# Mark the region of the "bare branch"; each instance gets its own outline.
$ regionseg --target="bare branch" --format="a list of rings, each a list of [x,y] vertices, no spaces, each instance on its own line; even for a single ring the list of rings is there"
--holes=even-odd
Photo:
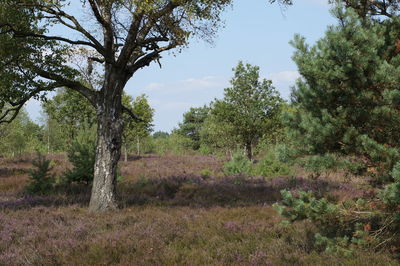
[[[161,53],[172,49],[176,47],[178,45],[175,43],[174,43],[169,44],[169,45],[155,49],[156,50],[152,52],[147,54],[136,60],[136,62],[130,65],[128,65],[128,73],[132,75],[139,69],[149,65],[152,61],[159,59]]]
[[[104,19],[101,14],[98,6],[95,0],[88,0],[89,3],[93,12],[95,17],[100,24],[105,27],[109,26],[107,22]]]

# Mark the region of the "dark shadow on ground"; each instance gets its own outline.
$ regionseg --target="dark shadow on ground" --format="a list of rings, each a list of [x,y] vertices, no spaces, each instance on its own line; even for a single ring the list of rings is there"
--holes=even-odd
[[[217,206],[234,207],[271,204],[281,200],[280,190],[287,189],[295,192],[299,190],[311,191],[318,197],[326,196],[327,193],[339,190],[354,197],[362,196],[363,191],[348,184],[323,180],[312,180],[300,177],[281,177],[270,179],[239,176],[220,178],[210,178],[198,176],[173,176],[173,177],[153,179],[143,179],[133,182],[123,182],[118,184],[119,203],[122,208],[132,206],[145,205],[168,206],[211,207]],[[13,200],[0,201],[0,210],[26,209],[38,206],[54,207],[74,205],[87,206],[89,202],[91,188],[87,186],[76,185],[67,189],[57,187],[53,194],[38,196],[25,195]]]

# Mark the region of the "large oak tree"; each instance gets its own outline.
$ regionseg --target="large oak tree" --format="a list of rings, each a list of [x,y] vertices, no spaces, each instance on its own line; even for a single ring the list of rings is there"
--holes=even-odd
[[[0,121],[7,122],[15,118],[25,102],[32,98],[40,98],[47,92],[62,87],[76,91],[83,95],[95,107],[98,123],[98,131],[94,180],[89,209],[93,211],[103,211],[117,208],[115,188],[117,163],[120,158],[123,126],[123,112],[127,113],[134,119],[139,119],[123,105],[121,99],[123,90],[129,79],[139,70],[160,59],[163,52],[187,46],[189,39],[193,36],[209,40],[216,32],[220,23],[220,13],[230,4],[232,0],[84,0],[78,1],[56,0],[0,0]],[[74,11],[78,4],[83,14],[78,17]],[[283,0],[284,4],[291,1]],[[76,6],[70,6],[72,1]],[[4,108],[9,105],[13,108]]]

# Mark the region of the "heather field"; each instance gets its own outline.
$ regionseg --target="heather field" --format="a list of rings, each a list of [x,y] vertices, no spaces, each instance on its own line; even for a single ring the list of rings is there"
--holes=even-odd
[[[28,196],[24,191],[32,158],[31,154],[12,159],[0,158],[0,265],[400,265],[390,250],[359,250],[349,257],[327,254],[314,245],[315,227],[305,220],[288,226],[282,225],[280,217],[271,205],[280,200],[280,190],[285,188],[294,192],[298,190],[312,190],[316,195],[327,197],[339,202],[357,197],[372,197],[375,192],[363,178],[343,176],[339,173],[328,173],[318,178],[309,178],[307,172],[301,169],[294,169],[294,175],[271,178],[236,176],[227,176],[222,173],[225,159],[212,156],[190,155],[147,155],[143,157],[129,157],[128,162],[120,162],[118,190],[121,209],[114,212],[90,214],[87,210],[91,189],[84,186],[73,186],[68,188],[56,187],[51,194],[44,196]],[[48,156],[52,161],[54,175],[59,176],[69,166],[64,155]]]

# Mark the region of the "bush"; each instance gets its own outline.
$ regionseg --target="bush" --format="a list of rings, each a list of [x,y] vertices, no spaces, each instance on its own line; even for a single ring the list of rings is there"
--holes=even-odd
[[[308,157],[303,161],[303,165],[305,169],[318,173],[320,173],[328,170],[333,169],[337,166],[336,163],[336,158],[331,154],[326,154],[322,155],[316,155]]]
[[[207,169],[204,169],[200,171],[200,174],[202,178],[208,178],[212,176],[214,174],[211,170]]]
[[[30,184],[26,188],[27,191],[34,194],[46,194],[52,189],[55,182],[54,177],[49,172],[53,169],[50,165],[51,161],[46,159],[41,153],[38,153],[36,159],[32,163],[35,168],[37,169],[29,170],[30,178]]]
[[[275,147],[276,152],[276,159],[280,162],[284,163],[288,163],[290,164],[294,162],[296,158],[297,154],[294,148],[290,146],[283,144],[280,144]]]
[[[72,183],[82,183],[88,185],[93,181],[94,174],[95,154],[96,144],[94,132],[82,131],[72,143],[68,151],[68,158],[73,167],[72,169],[69,169],[64,173],[63,182],[68,185]]]
[[[292,172],[290,168],[285,164],[277,160],[275,155],[272,153],[268,153],[263,160],[260,161],[255,167],[253,171],[254,174],[266,177],[272,177],[290,175]]]
[[[347,160],[343,160],[339,162],[339,167],[346,172],[350,173],[354,175],[363,175],[367,169],[366,165],[364,163],[355,161]]]
[[[245,157],[242,153],[239,152],[234,154],[233,155],[232,159],[224,164],[224,171],[225,175],[229,176],[241,174],[245,174],[247,175],[251,173],[252,167],[252,162]]]
[[[281,192],[283,200],[281,204],[274,204],[274,207],[280,215],[286,219],[283,223],[287,224],[302,220],[309,220],[315,225],[318,231],[315,235],[315,244],[328,253],[334,253],[346,256],[351,255],[356,248],[366,248],[370,247],[383,249],[387,246],[398,244],[398,237],[392,234],[400,229],[392,221],[393,219],[386,212],[382,212],[361,199],[354,201],[348,201],[337,204],[329,202],[324,198],[317,200],[311,192],[299,191],[297,196],[289,191],[283,189]]]

